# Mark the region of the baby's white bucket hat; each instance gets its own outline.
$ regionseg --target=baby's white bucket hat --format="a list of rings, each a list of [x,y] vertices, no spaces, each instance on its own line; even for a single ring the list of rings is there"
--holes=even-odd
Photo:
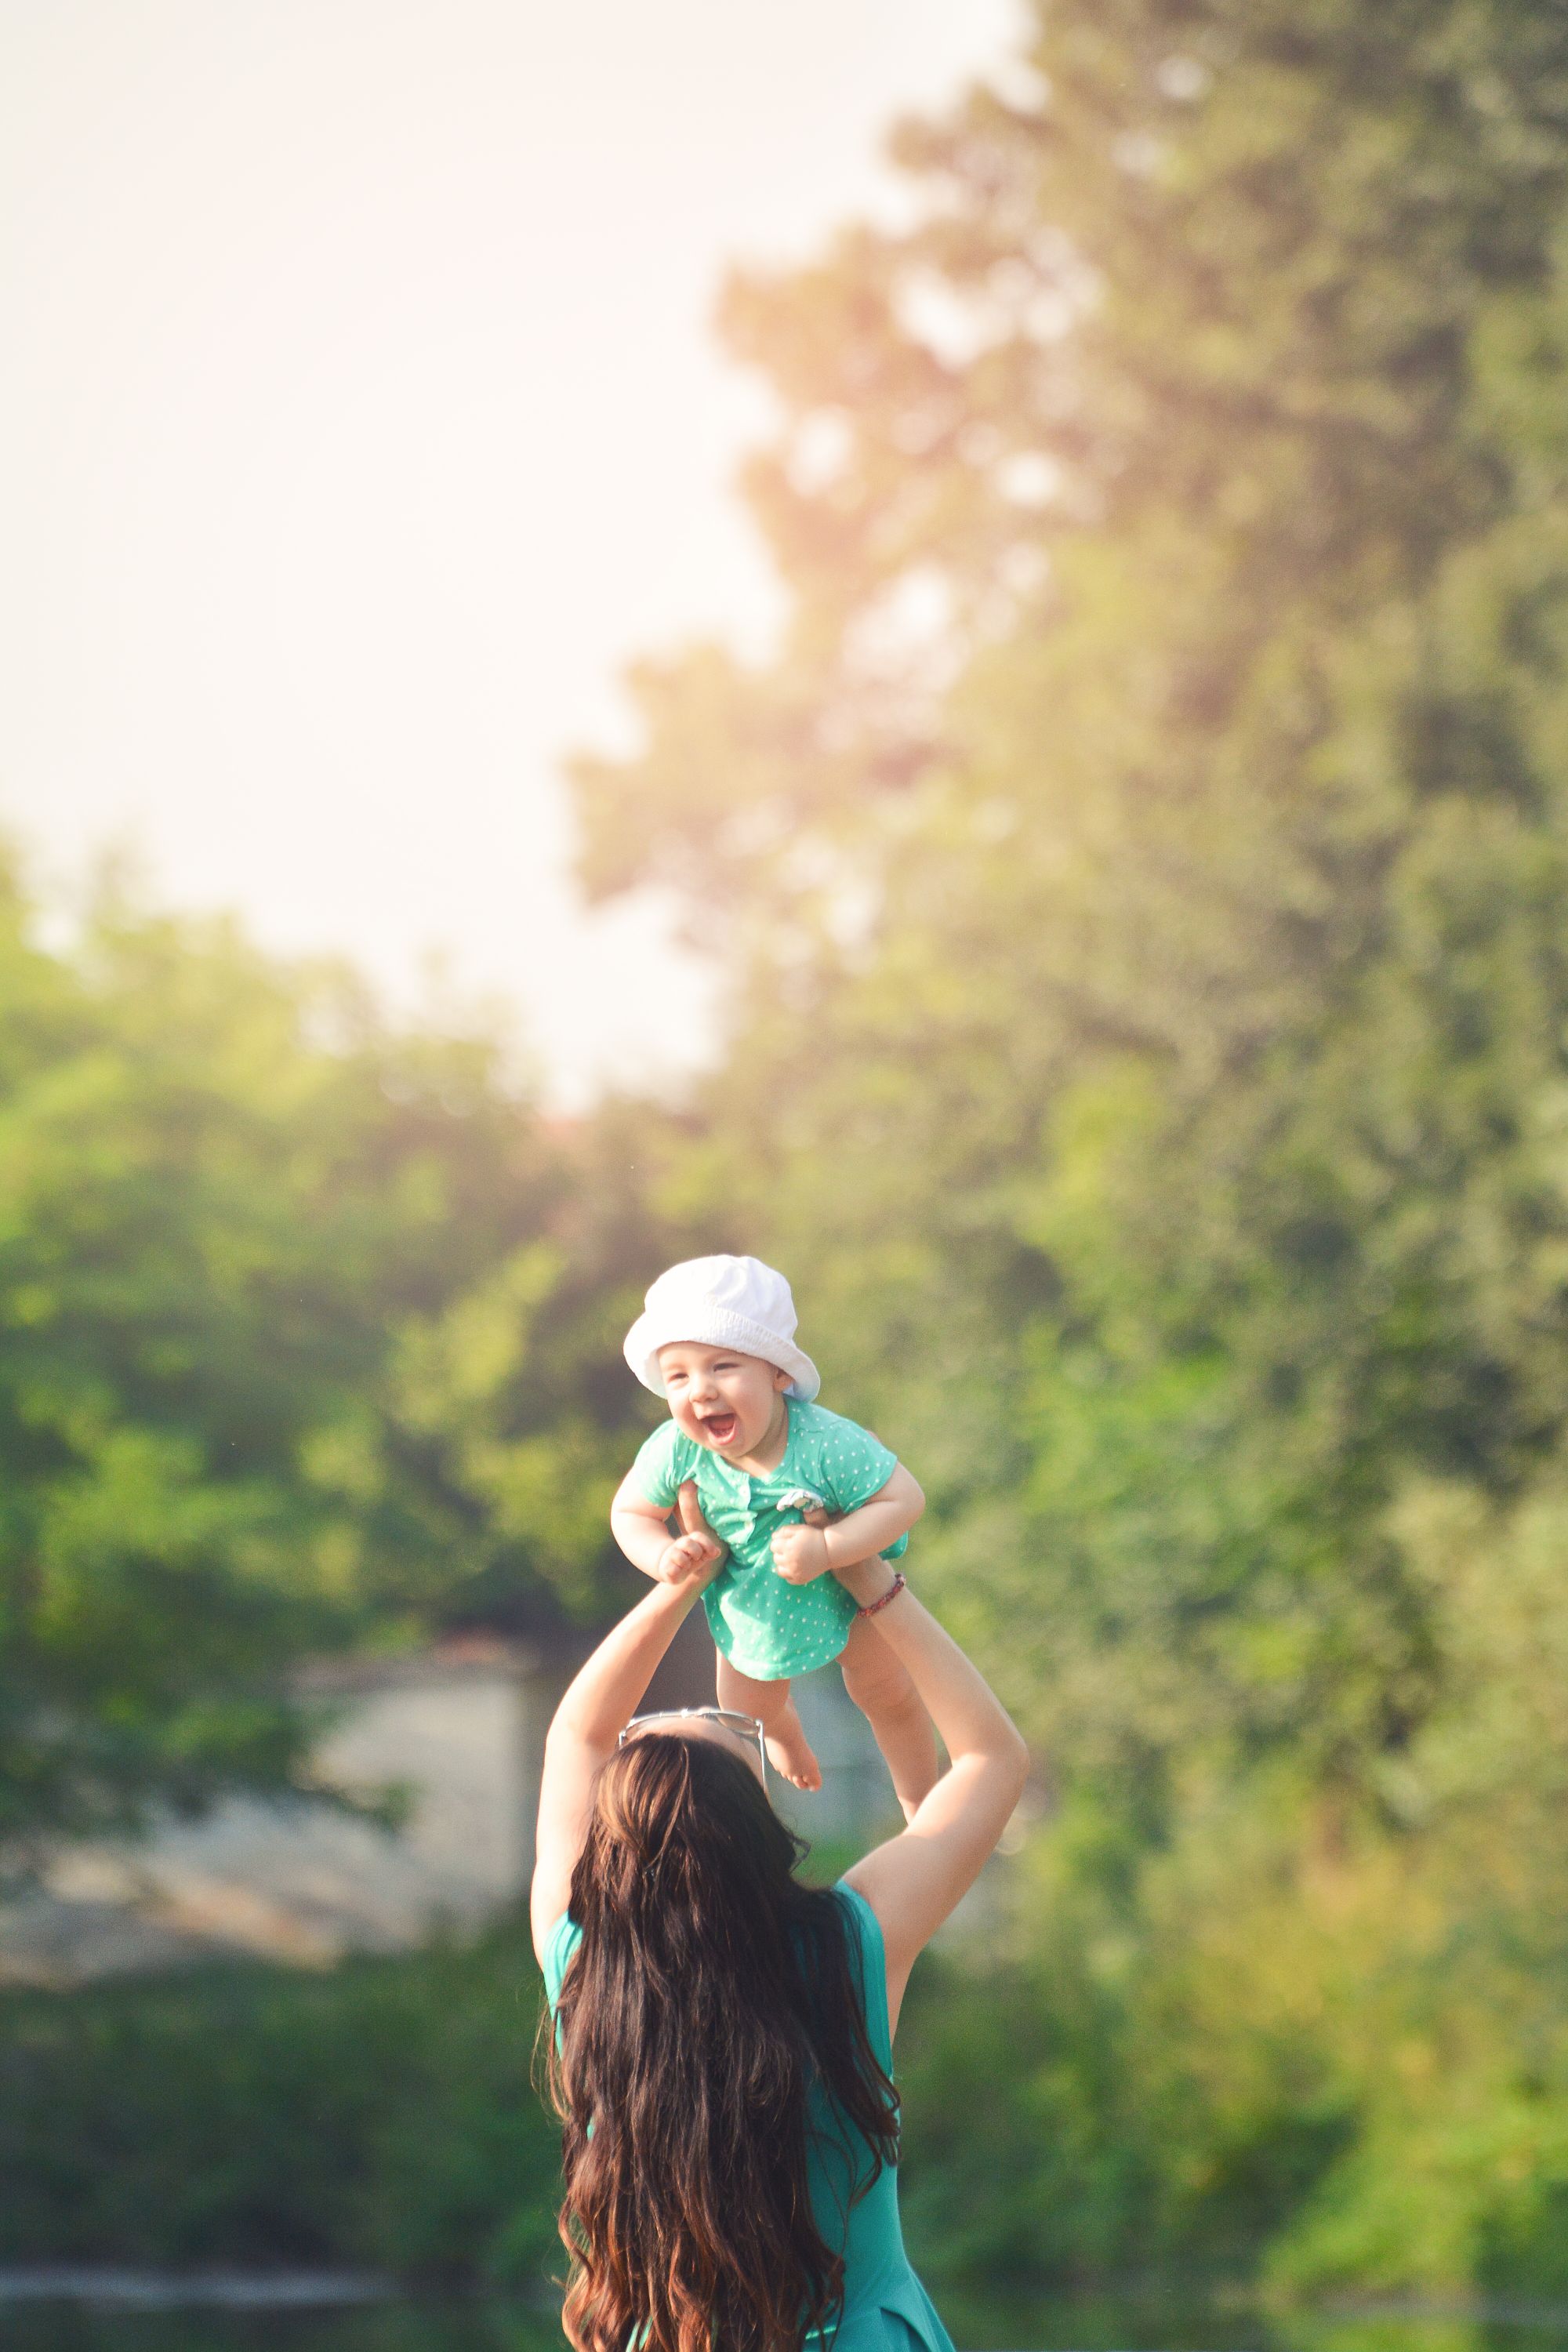
[[[821,1379],[811,1359],[794,1344],[797,1318],[789,1285],[784,1276],[754,1257],[716,1255],[677,1264],[659,1276],[646,1293],[645,1308],[626,1337],[624,1355],[640,1381],[660,1398],[666,1393],[658,1361],[658,1349],[679,1340],[736,1349],[791,1372],[788,1393],[808,1402],[817,1395]]]

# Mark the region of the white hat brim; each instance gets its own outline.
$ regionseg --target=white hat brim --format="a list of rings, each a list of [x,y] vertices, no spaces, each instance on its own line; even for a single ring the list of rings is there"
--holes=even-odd
[[[732,1311],[704,1302],[693,1309],[644,1310],[626,1335],[624,1350],[627,1362],[642,1384],[662,1399],[667,1391],[658,1370],[658,1350],[679,1340],[732,1349],[758,1358],[791,1373],[789,1393],[808,1403],[820,1392],[820,1376],[811,1359],[789,1340]]]

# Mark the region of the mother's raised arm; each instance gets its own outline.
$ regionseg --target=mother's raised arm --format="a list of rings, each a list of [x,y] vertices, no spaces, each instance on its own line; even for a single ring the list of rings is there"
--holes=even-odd
[[[845,1875],[871,1906],[881,1926],[886,1951],[889,2014],[895,2022],[913,1960],[976,1877],[994,1849],[1023,1790],[1030,1759],[1022,1737],[978,1670],[906,1586],[875,1613],[875,1627],[909,1672],[947,1748],[950,1763],[900,1834],[875,1849]],[[835,1572],[863,1607],[889,1592],[892,1573],[879,1558]]]
[[[701,1518],[694,1484],[688,1482],[680,1490],[679,1511],[683,1533],[706,1538],[708,1550],[679,1580],[658,1583],[601,1641],[567,1688],[553,1716],[545,1742],[530,1908],[534,1949],[542,1960],[545,1937],[567,1907],[571,1879],[585,1838],[592,1808],[594,1776],[616,1747],[620,1730],[632,1716],[676,1633],[723,1558],[723,1549]]]

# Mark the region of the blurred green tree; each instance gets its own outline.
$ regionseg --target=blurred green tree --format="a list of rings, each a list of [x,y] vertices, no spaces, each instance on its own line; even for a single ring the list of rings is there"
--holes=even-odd
[[[816,268],[731,286],[725,329],[776,388],[784,421],[747,482],[790,596],[776,655],[750,667],[715,646],[637,667],[643,751],[576,763],[590,887],[663,883],[723,975],[730,1053],[689,1121],[625,1105],[552,1129],[505,1082],[493,1043],[389,1031],[343,981],[280,972],[228,936],[107,910],[68,954],[43,954],[13,890],[0,959],[0,1776],[11,1843],[240,1785],[294,1786],[306,1749],[281,1670],[302,1647],[603,1606],[613,1573],[602,1504],[648,1413],[615,1348],[649,1270],[695,1247],[761,1247],[789,1267],[835,1402],[881,1423],[932,1496],[914,1565],[1050,1757],[1057,1803],[1020,1861],[1013,1923],[914,1995],[907,2054],[911,2217],[937,2271],[1074,2276],[1176,2263],[1260,2269],[1279,2288],[1568,2289],[1568,17],[1545,0],[1056,0],[1014,74],[897,142],[917,200],[902,230],[851,229]],[[468,2109],[432,2155],[443,2272],[487,2242],[472,2196]],[[538,2237],[535,2181],[514,2242]]]
[[[1568,2085],[1539,2021],[1568,1975],[1561,1797],[1568,1736],[1529,1658],[1563,1656],[1568,1599],[1538,1564],[1560,1519],[1568,1393],[1568,20],[1546,0],[1115,0],[1044,8],[1016,75],[896,142],[921,200],[911,226],[847,231],[817,268],[736,279],[722,313],[732,349],[770,378],[784,420],[747,487],[791,599],[776,655],[753,667],[712,646],[635,669],[644,750],[575,764],[592,888],[662,882],[725,972],[732,1047],[712,1096],[714,1199],[793,1271],[810,1326],[832,1331],[840,1400],[877,1417],[929,1485],[925,1571],[1058,1765],[1065,1801],[1038,1862],[1042,1905],[1071,1900],[1115,1990],[1117,2098],[1066,2097],[1074,2115],[1163,2117],[1163,2151],[1105,2140],[1099,2252],[1222,2242],[1243,2178],[1280,2237],[1279,2275],[1467,2285],[1494,2259],[1550,2271]],[[1478,1580],[1514,1636],[1479,1641]],[[1408,2074],[1383,2062],[1407,2029]]]
[[[478,1622],[518,1628],[604,1608],[612,1558],[604,1515],[617,1461],[642,1426],[626,1382],[605,1385],[606,1339],[659,1245],[639,1223],[637,1175],[610,1114],[590,1139],[544,1122],[511,1080],[499,1039],[387,1025],[346,974],[270,964],[224,925],[160,921],[107,897],[68,951],[46,952],[19,879],[6,873],[0,918],[0,1852],[26,1865],[43,1838],[139,1823],[157,1803],[195,1810],[231,1787],[281,1794],[303,1785],[317,1716],[291,1691],[286,1670],[301,1654]]]

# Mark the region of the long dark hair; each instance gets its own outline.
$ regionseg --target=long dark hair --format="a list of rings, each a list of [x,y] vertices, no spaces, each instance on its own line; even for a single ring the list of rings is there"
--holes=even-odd
[[[816,2225],[807,2186],[807,2086],[818,2081],[849,2144],[864,2147],[852,2194],[858,2200],[897,2157],[897,2095],[869,2044],[844,1907],[829,1891],[802,1886],[793,1874],[805,1848],[782,1823],[745,1762],[710,1739],[660,1734],[628,1742],[601,1769],[588,1835],[573,1877],[570,1907],[583,1937],[560,1994],[557,2040],[550,2041],[550,2090],[563,2120],[565,2190],[559,2230],[573,2260],[563,2317],[577,2352],[792,2352],[842,2309],[845,2263]]]

